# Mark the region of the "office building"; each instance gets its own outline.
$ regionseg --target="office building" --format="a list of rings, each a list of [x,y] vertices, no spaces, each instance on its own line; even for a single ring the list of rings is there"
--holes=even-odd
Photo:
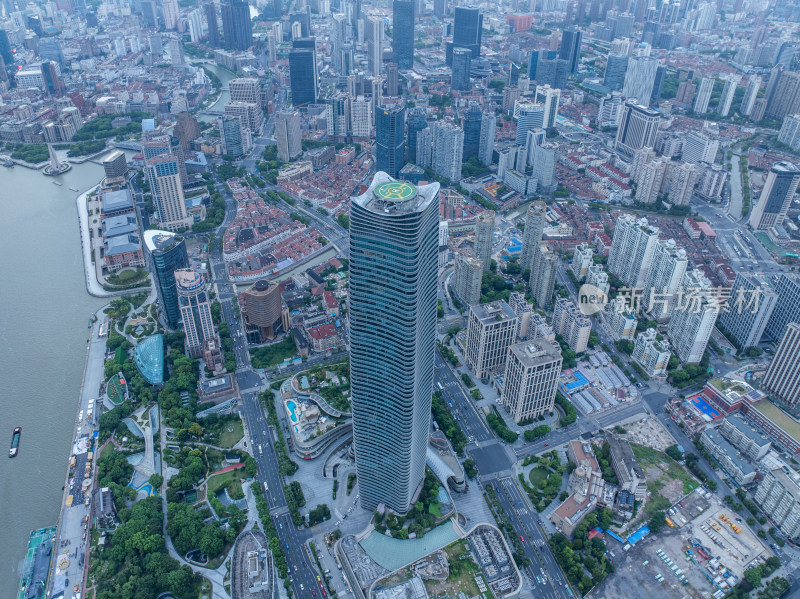
[[[607,433],[606,437],[609,445],[611,465],[618,479],[619,490],[633,494],[636,501],[644,502],[647,494],[647,487],[645,475],[627,440],[621,438],[613,434]]]
[[[693,301],[684,302],[684,305],[676,305],[669,322],[667,332],[676,355],[684,364],[696,364],[701,361],[713,329],[720,308],[719,304],[712,301],[705,293],[712,286],[700,269],[686,272],[682,286],[686,294],[692,294]]]
[[[761,383],[762,389],[780,401],[791,406],[797,405],[800,400],[800,324],[791,321],[786,327],[784,335]]]
[[[369,72],[375,76],[380,76],[382,72],[383,56],[383,47],[384,25],[383,18],[375,15],[369,15],[366,20],[367,45],[368,67]]]
[[[240,118],[229,116],[222,116],[222,121],[224,148],[224,154],[239,160],[245,153],[243,142],[242,126]]]
[[[188,112],[182,112],[177,115],[177,121],[173,129],[173,134],[178,140],[184,152],[189,151],[194,140],[200,137],[200,131],[199,124],[196,118]]]
[[[526,216],[520,260],[520,265],[523,271],[531,266],[536,249],[542,241],[543,235],[543,231],[546,225],[547,207],[543,201],[534,201],[528,207]]]
[[[548,85],[536,86],[535,103],[540,104],[544,107],[544,114],[542,128],[546,129],[555,127],[556,123],[556,119],[558,112],[561,90],[552,88]]]
[[[772,290],[767,281],[761,278],[739,272],[731,289],[728,310],[721,313],[719,317],[719,326],[724,327],[728,334],[743,351],[759,344],[772,314],[778,302],[778,295]]]
[[[784,118],[778,137],[778,141],[790,147],[797,152],[800,148],[800,114],[792,114],[794,115],[789,115]]]
[[[300,128],[301,126],[301,118],[299,112],[295,110],[284,110],[278,112],[275,118],[275,134],[277,149],[277,156],[280,161],[287,162],[294,160],[302,154],[302,148]]]
[[[491,263],[494,237],[495,221],[495,212],[490,210],[481,213],[476,217],[474,251],[476,258],[480,260],[483,266],[483,272],[488,272]]]
[[[635,99],[637,104],[644,106],[649,106],[656,78],[657,72],[660,63],[657,58],[646,56],[634,57],[629,60],[626,73],[622,92],[624,97],[629,100]]]
[[[624,86],[629,61],[629,57],[624,54],[610,54],[607,59],[606,68],[605,68],[603,84],[607,87],[614,91],[621,91]]]
[[[683,248],[679,248],[673,239],[664,241],[658,239],[654,252],[650,268],[645,279],[643,295],[643,306],[650,314],[652,318],[658,321],[664,321],[669,318],[673,311],[678,291],[682,284],[688,265],[687,253]]]
[[[452,54],[452,66],[451,89],[458,91],[466,91],[471,88],[470,77],[472,53],[469,48],[458,47],[454,47]]]
[[[305,108],[309,105],[315,103],[318,95],[318,86],[315,41],[313,37],[308,40],[295,40],[289,53],[289,64],[291,95],[292,105],[299,108]]]
[[[725,79],[725,83],[722,91],[717,109],[717,112],[723,117],[728,116],[737,87],[741,80],[741,75],[728,75]]]
[[[668,365],[671,355],[668,345],[665,341],[658,339],[659,335],[655,329],[650,328],[637,335],[632,356],[635,361],[641,366],[650,377],[661,377],[666,375]]]
[[[756,471],[746,458],[714,428],[707,428],[702,433],[699,440],[702,446],[720,465],[723,470],[740,486],[748,485],[755,480]]]
[[[431,413],[435,345],[439,214],[438,182],[418,188],[409,183],[396,181],[384,172],[377,172],[366,193],[353,199],[351,204],[349,313],[350,327],[350,369],[353,415],[353,442],[362,508],[372,511],[382,504],[399,515],[407,513],[417,490],[424,478]]]
[[[683,161],[694,164],[704,162],[711,164],[715,162],[716,157],[719,147],[719,140],[704,132],[692,130],[683,135],[683,143],[681,157]]]
[[[556,171],[556,165],[558,161],[558,144],[553,142],[546,142],[543,144],[533,144],[530,153],[531,158],[532,174],[536,179],[538,183],[537,189],[543,194],[552,194],[557,188],[558,184],[555,177]]]
[[[554,285],[555,285],[558,256],[549,247],[546,243],[540,243],[535,246],[530,268],[530,283],[531,293],[537,309],[544,309],[552,305]]]
[[[460,300],[469,307],[480,303],[483,271],[483,265],[481,261],[469,255],[457,255],[454,261],[453,289]]]
[[[274,339],[277,333],[285,329],[282,316],[283,312],[281,298],[280,287],[276,284],[261,278],[246,291],[240,294],[239,301],[241,312],[249,342],[258,344]]]
[[[229,87],[231,102],[242,102],[255,104],[260,111],[262,107],[261,90],[259,79],[252,77],[242,77],[229,80]]]
[[[386,63],[386,85],[387,95],[390,97],[395,97],[399,96],[399,81],[398,64],[395,62]]]
[[[252,34],[252,23],[250,15],[250,8],[247,0],[227,0],[220,3],[223,29],[223,35],[226,47],[233,50],[247,50],[253,45]]]
[[[579,353],[586,351],[591,333],[591,321],[583,314],[575,303],[567,298],[559,297],[556,301],[553,312],[552,325],[554,332],[562,337],[572,351]]]
[[[226,103],[224,109],[225,116],[234,117],[239,118],[242,123],[242,129],[248,129],[254,133],[260,132],[263,125],[263,113],[259,105],[247,102],[238,102],[232,101]]]
[[[400,69],[409,69],[413,68],[414,58],[414,51],[415,33],[414,28],[416,17],[416,4],[415,0],[395,0],[392,4],[393,16],[392,49],[393,47],[394,60]]]
[[[757,203],[749,219],[749,226],[755,230],[768,230],[774,226],[783,224],[800,181],[800,165],[788,162],[773,163]]]
[[[516,146],[526,146],[527,134],[530,130],[543,127],[545,114],[543,105],[529,102],[518,102],[515,106],[515,115],[517,118],[517,127],[515,141]]]
[[[185,343],[190,357],[199,357],[202,353],[203,341],[216,339],[211,312],[210,301],[206,288],[206,282],[204,276],[191,268],[177,269],[173,274],[175,279],[179,310],[186,337]]]
[[[553,410],[562,363],[561,351],[556,349],[551,341],[543,338],[537,338],[516,344],[509,347],[500,400],[515,422],[536,418]]]
[[[103,185],[107,187],[124,185],[127,181],[128,167],[125,154],[119,150],[115,150],[102,160],[105,176]]]
[[[570,73],[576,73],[578,69],[578,65],[580,60],[582,37],[582,32],[577,29],[568,29],[563,31],[559,51],[559,58],[567,62]]]
[[[781,273],[774,287],[774,291],[779,296],[774,310],[768,321],[765,333],[772,341],[779,342],[783,338],[787,325],[791,322],[800,323],[800,281],[794,274]]]
[[[203,4],[203,10],[207,24],[208,29],[207,36],[208,45],[213,48],[217,48],[221,47],[221,42],[215,4],[213,1],[208,1]]]
[[[150,229],[143,233],[147,259],[154,277],[154,281],[157,293],[159,316],[164,324],[171,328],[177,327],[180,320],[180,314],[177,289],[174,273],[180,269],[189,268],[189,261],[184,239],[172,232]]]
[[[495,140],[496,118],[494,112],[486,112],[482,114],[479,147],[479,152],[478,157],[481,163],[487,166],[491,165],[493,161],[493,157]]]
[[[608,270],[622,281],[628,288],[640,288],[644,284],[645,278],[650,269],[658,242],[659,228],[649,225],[646,218],[637,219],[634,215],[627,214],[618,218],[616,223],[608,261]]]
[[[749,459],[753,461],[757,461],[764,457],[770,449],[771,443],[768,438],[756,430],[739,414],[734,413],[723,418],[718,430],[726,440],[730,442],[733,446]]]
[[[408,142],[407,140],[407,160],[411,162],[417,162],[417,134],[428,127],[427,117],[425,108],[415,107],[409,110],[407,114]]]
[[[615,91],[601,99],[598,111],[598,126],[601,128],[615,128],[619,126],[622,115],[623,107],[623,100],[621,92]]]
[[[784,70],[779,72],[779,76],[773,92],[768,98],[768,102],[766,110],[767,115],[778,119],[782,119],[788,115],[800,112],[800,73],[793,71],[788,71]]]
[[[589,267],[593,264],[594,251],[592,247],[585,243],[577,245],[572,257],[572,261],[570,268],[576,279],[581,280],[585,277],[588,272]]]
[[[404,138],[405,118],[405,108],[400,104],[376,107],[376,168],[396,177],[404,163],[405,142]],[[459,141],[458,148],[459,154],[463,149],[463,141]]]
[[[714,87],[715,79],[711,77],[702,78],[696,97],[694,107],[694,112],[697,114],[705,114],[708,110],[709,104]]]
[[[754,499],[764,513],[769,515],[770,519],[780,530],[787,537],[794,540],[800,537],[800,479],[797,474],[790,469],[788,473],[781,469],[775,469],[770,471],[759,484],[754,495]]]
[[[506,360],[510,347],[515,341],[518,324],[518,318],[505,301],[500,300],[491,303],[472,306],[469,312],[465,350],[465,359],[467,364],[479,379],[486,381],[494,374],[500,374],[505,370]]]
[[[351,124],[351,131],[354,138],[370,138],[372,131],[372,121],[373,113],[371,100],[362,96],[358,97],[350,101]],[[409,142],[410,144],[411,138],[409,133]]]
[[[145,169],[153,198],[156,216],[160,226],[168,230],[173,231],[190,227],[193,222],[193,218],[187,214],[185,203],[178,162],[178,158],[171,155],[160,155],[147,160]]]
[[[432,170],[438,175],[447,179],[452,183],[460,182],[464,140],[464,133],[462,128],[450,121],[437,121],[432,126]]]
[[[480,55],[480,51],[482,36],[483,14],[476,8],[456,7],[454,11],[453,36],[452,49],[460,47],[469,49],[472,53],[472,58],[478,58]],[[449,52],[452,56],[452,50]]]
[[[615,148],[625,159],[631,159],[635,150],[644,147],[654,147],[660,124],[660,117],[659,112],[629,100],[625,103],[621,120],[616,137]]]
[[[762,81],[762,77],[755,75],[751,75],[748,82],[745,93],[743,97],[739,112],[744,116],[751,116],[755,102],[758,96]]]

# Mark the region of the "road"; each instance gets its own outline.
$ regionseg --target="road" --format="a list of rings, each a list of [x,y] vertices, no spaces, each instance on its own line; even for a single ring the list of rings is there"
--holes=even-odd
[[[467,394],[462,385],[449,365],[437,350],[435,354],[435,384],[437,389],[442,386],[441,392],[456,419],[470,442],[480,443],[494,441],[495,436],[488,426],[483,415],[479,413],[474,401]]]

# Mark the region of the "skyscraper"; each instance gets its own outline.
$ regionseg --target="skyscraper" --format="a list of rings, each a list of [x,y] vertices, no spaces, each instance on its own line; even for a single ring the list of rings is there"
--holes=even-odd
[[[469,311],[465,352],[465,361],[479,379],[488,381],[493,374],[498,374],[504,371],[509,348],[515,341],[519,319],[506,302],[501,300],[490,303],[472,306]]]
[[[315,38],[306,38],[293,41],[292,48],[289,52],[290,83],[292,96],[292,106],[304,108],[316,102],[318,91]]]
[[[730,110],[737,87],[741,79],[741,75],[728,75],[725,79],[725,83],[722,91],[717,109],[717,112],[723,117],[728,115]]]
[[[418,188],[408,183],[396,181],[384,172],[377,172],[367,192],[352,200],[350,235],[350,276],[351,378],[353,417],[353,441],[361,504],[364,509],[375,510],[380,503],[400,515],[408,511],[415,493],[424,478],[430,421],[433,384],[438,255],[438,182]]]
[[[542,201],[534,201],[529,206],[526,213],[525,226],[520,261],[520,265],[523,271],[530,268],[536,249],[541,242],[543,237],[543,231],[546,224],[546,219],[547,211],[546,204]]]
[[[794,275],[782,272],[775,285],[775,291],[779,297],[765,329],[765,333],[768,338],[776,342],[782,339],[787,325],[791,322],[800,322],[800,280]]]
[[[399,94],[399,85],[398,64],[395,62],[390,62],[386,64],[386,77],[387,95],[391,97],[397,97]]]
[[[176,29],[178,21],[179,13],[178,0],[162,0],[162,10],[164,25],[167,30],[172,30]]]
[[[160,155],[147,160],[145,169],[152,193],[155,210],[160,226],[172,231],[190,227],[193,221],[192,217],[187,214],[177,157],[170,155]]]
[[[530,284],[531,294],[538,309],[545,309],[553,304],[553,293],[556,277],[556,273],[558,262],[558,256],[550,248],[546,243],[540,243],[535,247],[533,258],[531,262]]]
[[[653,147],[660,127],[660,113],[656,111],[628,100],[624,105],[621,121],[617,133],[615,147],[622,156],[628,159],[632,158],[634,150],[644,147]]]
[[[405,142],[404,138],[405,118],[405,108],[399,104],[385,106],[376,106],[375,112],[376,116],[376,167],[378,171],[383,171],[390,174],[390,176],[397,177],[404,163]]]
[[[684,364],[696,364],[701,361],[706,348],[719,312],[719,304],[712,302],[707,294],[710,283],[700,270],[695,270],[685,273],[683,284],[684,291],[698,298],[698,302],[690,302],[683,306],[676,306],[671,315],[667,331],[671,342],[677,356]]]
[[[283,328],[281,295],[280,288],[277,284],[262,279],[257,281],[250,289],[241,293],[239,299],[242,309],[242,316],[246,326],[246,331],[249,342],[260,343],[275,338],[276,333]]]
[[[556,165],[558,161],[558,144],[551,142],[545,142],[541,144],[534,143],[530,149],[530,164],[533,170],[533,176],[537,179],[539,191],[544,194],[549,194],[554,192],[557,188],[558,183],[555,178],[556,169]]]
[[[784,71],[779,72],[779,76],[773,92],[768,102],[766,113],[770,116],[781,119],[790,114],[800,113],[800,73],[793,71]]]
[[[462,254],[456,256],[454,262],[454,290],[459,299],[468,306],[479,304],[481,296],[481,285],[483,273],[483,269],[481,261],[468,255]]]
[[[786,327],[785,333],[761,383],[761,388],[788,405],[795,406],[800,400],[800,324],[793,322]]]
[[[714,86],[715,79],[711,77],[703,78],[701,82],[695,99],[694,110],[695,114],[704,114],[707,112],[712,93]]]
[[[569,29],[564,31],[563,30],[559,52],[559,58],[568,62],[569,73],[576,73],[580,59],[581,46],[582,40],[582,32],[577,29]]]
[[[517,127],[515,141],[516,146],[523,146],[526,144],[528,131],[537,128],[542,128],[544,123],[545,114],[543,105],[527,102],[518,105],[517,116]]]
[[[479,57],[482,37],[483,14],[476,8],[456,7],[454,12],[453,37],[452,48],[450,52],[452,61],[452,49],[459,47],[471,49],[473,59]]]
[[[465,162],[473,157],[478,157],[480,148],[482,117],[483,116],[479,105],[472,103],[465,112],[463,118],[464,142],[462,158]]]
[[[189,261],[184,239],[172,232],[149,229],[143,234],[148,262],[150,269],[154,276],[158,300],[159,315],[163,322],[172,329],[178,326],[180,315],[174,272],[179,269],[189,268]]]
[[[246,50],[252,46],[252,22],[250,16],[248,0],[227,0],[221,3],[221,11],[224,41],[227,48],[237,50]]]
[[[470,75],[472,54],[469,48],[458,47],[454,47],[452,55],[452,66],[451,89],[454,90],[464,91],[470,89]]]
[[[298,157],[302,152],[301,136],[300,131],[301,119],[298,111],[283,110],[276,115],[275,122],[275,135],[277,147],[277,153],[278,159],[284,162],[288,162]]]
[[[683,248],[679,248],[673,239],[658,241],[655,249],[651,267],[645,279],[643,297],[643,306],[652,316],[655,320],[662,321],[666,319],[671,315],[676,299],[675,295],[682,284],[688,263],[686,252]]]
[[[225,154],[233,157],[238,160],[245,154],[243,145],[241,120],[237,117],[229,116],[222,116],[223,130],[223,138],[225,146]]]
[[[637,99],[639,104],[645,106],[649,106],[658,68],[660,64],[657,58],[646,56],[631,58],[628,64],[623,87],[623,95],[628,99]]]
[[[206,290],[205,276],[190,268],[176,270],[174,273],[179,309],[186,337],[186,346],[191,357],[198,357],[202,354],[203,342],[216,339],[208,294]]]
[[[642,287],[646,276],[651,267],[658,240],[659,228],[649,225],[646,218],[637,219],[634,215],[627,214],[618,218],[614,230],[613,238],[608,260],[608,270],[622,281],[628,288],[637,288]]]
[[[407,151],[407,160],[416,163],[417,159],[417,133],[428,126],[426,112],[424,108],[418,107],[414,107],[408,112],[407,123],[408,130]]]
[[[414,55],[415,31],[414,32],[416,0],[394,0],[392,5],[393,17],[392,45],[394,56],[394,60],[400,69],[413,69]]]
[[[759,344],[771,316],[777,304],[778,296],[764,279],[738,272],[730,292],[729,309],[719,315],[719,325],[725,328],[730,337],[744,350]]]
[[[488,272],[490,267],[494,237],[495,221],[495,212],[490,210],[481,213],[476,217],[475,230],[474,253],[476,258],[480,260],[483,266],[483,272]]]
[[[262,106],[260,81],[254,77],[242,77],[231,79],[228,84],[232,102],[244,102],[256,104],[260,111]]]
[[[610,54],[607,59],[604,77],[604,85],[615,91],[619,91],[623,89],[629,60],[628,56],[624,54],[620,55],[614,54]]]
[[[382,73],[384,23],[382,17],[371,15],[367,19],[366,23],[367,29],[367,39],[368,69],[371,74],[378,76]]]
[[[755,75],[751,75],[749,79],[739,112],[744,116],[748,116],[752,113],[753,107],[762,83],[762,77]]]
[[[460,182],[461,176],[464,136],[463,129],[451,121],[436,121],[432,127],[433,134],[432,143],[432,168],[435,173],[455,183]]]
[[[544,114],[542,128],[548,129],[556,126],[556,119],[558,112],[561,90],[552,88],[548,85],[540,85],[536,87],[535,102],[542,105],[544,109]]]
[[[749,224],[752,229],[761,230],[767,230],[776,225],[781,225],[785,219],[800,181],[800,166],[789,162],[781,162],[772,165],[756,206],[750,216]]]
[[[496,118],[494,112],[487,112],[482,115],[479,149],[479,159],[484,165],[488,166],[492,164],[493,158],[495,140]]]

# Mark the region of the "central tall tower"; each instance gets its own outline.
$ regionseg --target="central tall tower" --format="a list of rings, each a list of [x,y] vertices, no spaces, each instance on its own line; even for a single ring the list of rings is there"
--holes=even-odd
[[[384,172],[377,172],[368,190],[352,200],[350,231],[350,282],[349,311],[351,327],[351,376],[355,455],[362,507],[373,511],[380,503],[398,513],[406,513],[424,474],[431,414],[437,298],[438,240],[438,183],[417,187],[406,182],[396,181]]]

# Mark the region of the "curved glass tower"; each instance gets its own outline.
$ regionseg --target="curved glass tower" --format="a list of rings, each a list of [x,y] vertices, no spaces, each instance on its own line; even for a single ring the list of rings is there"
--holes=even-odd
[[[405,514],[423,478],[431,414],[437,297],[438,227],[438,182],[420,187],[392,179],[386,172],[377,172],[367,192],[352,200],[350,235],[350,282],[349,309],[351,332],[351,380],[356,464],[362,507],[373,511],[380,503],[397,513]]]

